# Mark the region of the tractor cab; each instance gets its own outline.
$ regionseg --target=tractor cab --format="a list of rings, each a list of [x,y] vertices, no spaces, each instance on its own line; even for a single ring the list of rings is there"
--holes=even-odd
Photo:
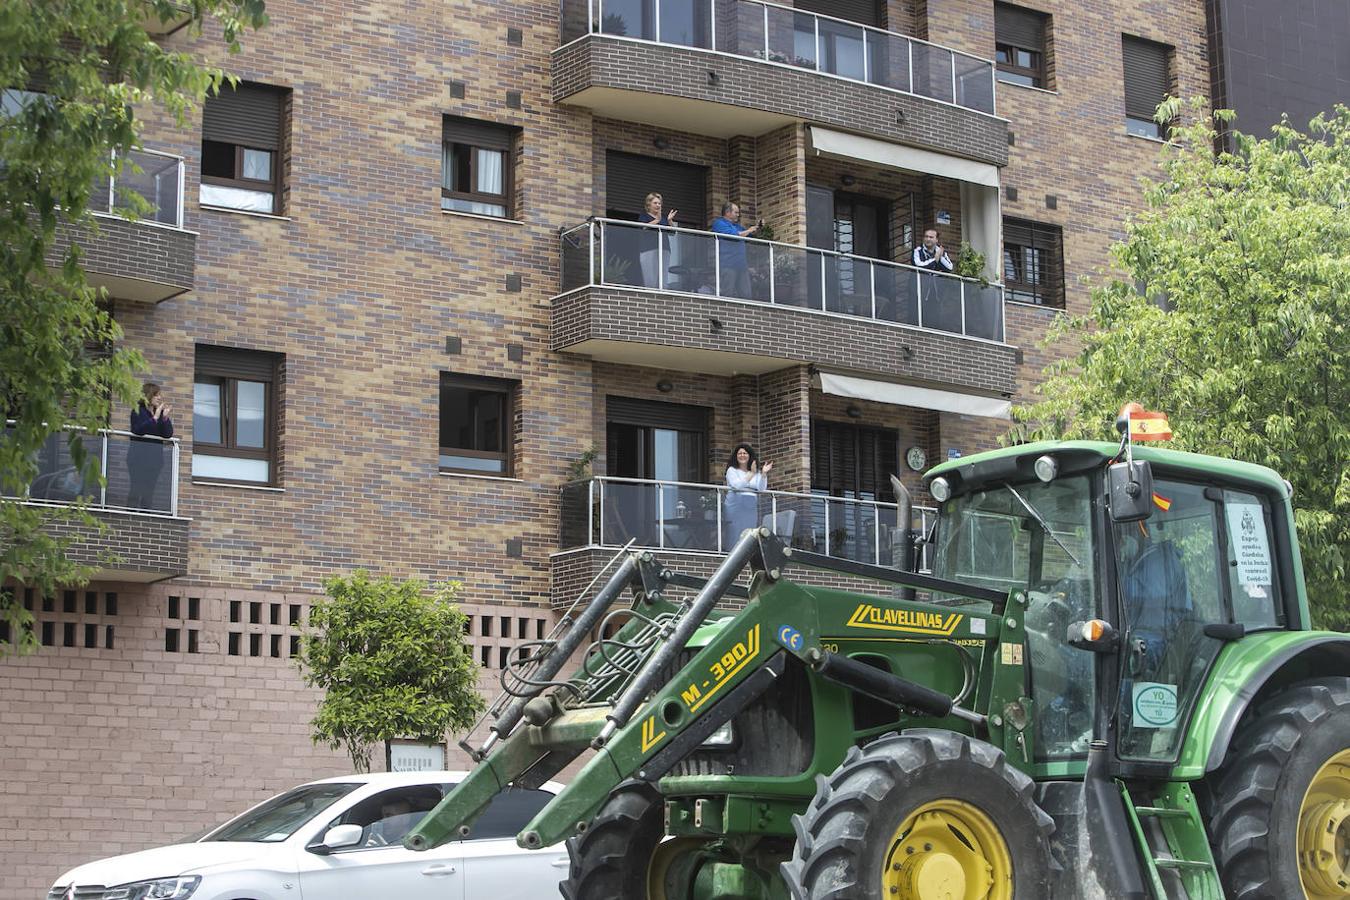
[[[1117,771],[1147,772],[1150,767],[1175,764],[1190,717],[1214,661],[1225,645],[1250,633],[1304,622],[1290,557],[1291,522],[1287,486],[1267,469],[1166,450],[1137,449],[1123,462],[1115,444],[1082,442],[1022,446],[940,466],[929,473],[930,489],[942,504],[932,550],[933,574],[943,579],[1025,594],[1027,676],[1034,709],[1035,762],[1084,759],[1093,735],[1113,733]],[[1101,719],[1113,720],[1110,730],[1096,727]],[[1093,622],[1096,636],[1082,631]]]

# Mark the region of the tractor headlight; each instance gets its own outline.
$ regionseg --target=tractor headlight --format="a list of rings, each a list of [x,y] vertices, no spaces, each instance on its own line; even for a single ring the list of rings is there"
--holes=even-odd
[[[701,746],[710,749],[726,749],[731,747],[735,740],[735,733],[732,722],[729,720],[718,728],[703,741]]]
[[[949,483],[945,477],[938,477],[933,479],[929,486],[929,491],[935,500],[940,503],[947,501],[951,495],[951,488]]]
[[[1042,455],[1035,460],[1034,469],[1036,476],[1041,482],[1048,483],[1053,481],[1056,477],[1058,473],[1058,464],[1055,458],[1050,455]]]

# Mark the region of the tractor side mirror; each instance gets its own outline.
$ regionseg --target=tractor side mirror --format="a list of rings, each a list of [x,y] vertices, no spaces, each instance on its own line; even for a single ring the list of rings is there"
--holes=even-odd
[[[1114,522],[1131,522],[1147,519],[1153,512],[1153,481],[1150,464],[1146,461],[1112,463],[1108,469],[1108,492],[1111,517]]]

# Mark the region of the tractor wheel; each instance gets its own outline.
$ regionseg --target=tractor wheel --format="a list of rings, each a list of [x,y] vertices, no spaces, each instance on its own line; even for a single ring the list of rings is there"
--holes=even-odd
[[[1051,818],[1034,802],[1032,780],[1008,764],[1002,751],[985,742],[944,730],[914,729],[881,737],[860,750],[854,747],[830,777],[818,777],[817,793],[805,813],[793,819],[797,840],[793,858],[780,869],[795,900],[918,900],[984,898],[988,900],[1040,900],[1050,895],[1052,872],[1048,837],[1055,827]]]
[[[1211,783],[1210,832],[1226,896],[1235,900],[1307,898],[1313,900],[1350,897],[1350,678],[1328,677],[1298,683],[1261,704],[1238,728],[1223,767]]]
[[[692,874],[689,870],[690,852],[704,846],[701,840],[679,839],[664,840],[664,801],[661,794],[648,783],[633,781],[621,785],[613,791],[585,832],[569,839],[567,845],[571,861],[568,879],[560,885],[563,896],[569,900],[677,900],[669,891],[674,884],[688,884]]]

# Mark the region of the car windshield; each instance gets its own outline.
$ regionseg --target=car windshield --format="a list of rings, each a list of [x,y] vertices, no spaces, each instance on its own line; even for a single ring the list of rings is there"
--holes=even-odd
[[[1091,508],[1088,478],[1084,476],[1063,478],[1049,483],[1034,482],[1015,485],[996,485],[951,499],[942,507],[933,570],[940,577],[1005,592],[1015,589],[1032,590],[1070,581],[1091,583],[1093,577],[1091,543]]]
[[[203,837],[204,842],[226,841],[235,842],[279,842],[287,839],[306,822],[344,796],[360,787],[360,783],[322,783],[302,786],[275,797],[239,816]]]

